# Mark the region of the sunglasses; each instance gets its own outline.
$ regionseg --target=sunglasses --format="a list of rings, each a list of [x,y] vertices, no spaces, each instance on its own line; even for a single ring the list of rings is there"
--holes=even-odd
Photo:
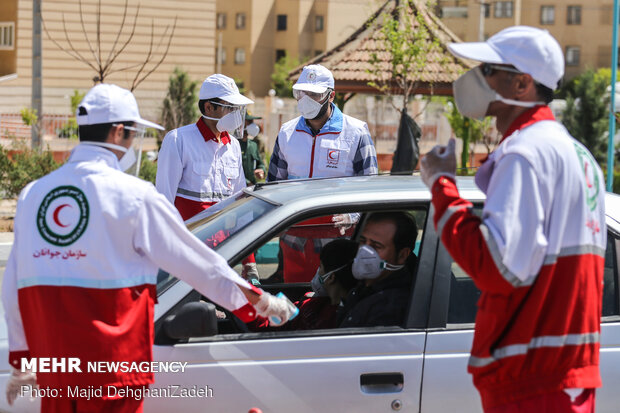
[[[517,74],[522,74],[524,73],[515,68],[510,66],[506,66],[487,63],[483,63],[480,67],[482,73],[485,77],[493,75],[495,71],[502,71],[509,72]]]

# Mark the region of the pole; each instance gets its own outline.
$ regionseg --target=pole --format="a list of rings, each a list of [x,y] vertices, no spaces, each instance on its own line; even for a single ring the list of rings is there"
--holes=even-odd
[[[486,3],[482,0],[480,3],[479,24],[478,42],[484,42],[485,40],[484,36],[485,16],[485,9]]]
[[[42,53],[41,30],[41,0],[33,0],[33,23],[32,56],[32,90],[31,103],[32,109],[36,111],[37,119],[37,123],[31,126],[31,133],[32,149],[39,149],[41,146],[41,140],[42,110]]]
[[[515,23],[513,23],[517,26],[521,24],[521,0],[517,0],[514,2],[514,6],[515,10],[514,9]]]
[[[615,129],[615,104],[618,58],[618,29],[619,19],[618,0],[614,0],[613,24],[612,53],[611,82],[611,97],[610,102],[609,125],[608,148],[607,173],[607,191],[612,192],[613,188],[614,145]]]
[[[221,31],[218,35],[217,54],[217,64],[216,73],[222,73],[221,71],[222,59],[223,55],[222,46],[223,34]]]

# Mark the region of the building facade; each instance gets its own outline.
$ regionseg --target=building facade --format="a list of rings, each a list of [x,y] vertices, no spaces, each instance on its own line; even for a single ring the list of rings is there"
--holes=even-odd
[[[504,28],[514,25],[526,25],[547,29],[560,43],[564,51],[566,62],[566,78],[571,78],[589,68],[611,67],[613,0],[468,0],[439,0],[437,6],[437,13],[451,30],[464,41],[476,41],[485,39]]]
[[[215,16],[216,0],[141,0],[137,14],[135,31],[129,43],[112,64],[112,70],[119,70],[104,79],[130,89],[137,72],[152,47],[152,59],[144,68],[142,74],[150,71],[161,58],[167,44],[166,26],[170,34],[176,16],[177,22],[167,56],[161,65],[134,91],[144,118],[158,120],[162,102],[168,88],[168,79],[177,65],[187,72],[192,79],[201,80],[215,71]],[[75,59],[55,45],[52,39],[70,51],[67,36],[77,51],[92,64],[98,59],[89,51],[92,46],[96,51],[97,0],[81,0],[84,24],[83,28],[80,17],[80,2],[73,0],[41,0],[42,17],[49,34],[42,30],[42,86],[43,114],[70,115],[70,96],[77,90],[83,93],[93,86],[96,72],[86,64]],[[1,0],[0,5],[0,114],[19,114],[20,109],[31,106],[32,72],[33,0]],[[101,48],[101,60],[106,62],[119,33],[115,51],[131,36],[138,3],[129,0],[125,20],[123,21],[125,0],[106,0],[101,2],[100,20]],[[84,29],[88,33],[88,40],[84,37]],[[158,47],[162,34],[164,40]],[[151,32],[154,40],[151,46]]]
[[[304,61],[334,47],[357,29],[378,6],[378,2],[373,0],[217,0],[216,33],[216,52],[220,57],[215,68],[222,73],[242,81],[245,89],[257,96],[264,96],[270,88],[271,76],[276,61],[285,56]]]

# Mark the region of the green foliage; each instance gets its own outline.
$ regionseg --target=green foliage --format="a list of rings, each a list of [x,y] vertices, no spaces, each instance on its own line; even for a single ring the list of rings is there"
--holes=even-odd
[[[36,109],[28,108],[24,108],[20,110],[20,114],[22,118],[23,123],[28,126],[33,126],[37,124],[38,120],[37,110]]]
[[[78,125],[75,117],[70,117],[64,125],[56,131],[58,138],[67,138],[77,140],[78,138]]]
[[[10,156],[8,150],[0,145],[0,189],[5,197],[16,197],[20,192],[28,183],[41,177],[61,166],[53,158],[51,151],[47,148],[46,150],[40,151],[30,149],[25,143],[19,143],[15,140],[11,148],[14,152]]]
[[[239,91],[241,94],[245,94],[247,91],[247,89],[244,84],[244,80],[240,78],[234,78],[234,81],[239,90]]]
[[[271,87],[276,91],[276,95],[280,97],[292,97],[292,89],[293,83],[288,76],[289,72],[301,64],[299,59],[294,59],[286,55],[279,59],[274,66],[274,70],[271,76]]]
[[[447,58],[439,58],[430,55],[444,56],[439,40],[429,32],[428,26],[434,24],[419,13],[412,14],[412,10],[417,10],[415,3],[411,0],[400,1],[392,13],[383,13],[374,21],[370,23],[378,28],[378,37],[377,41],[380,52],[371,52],[370,59],[371,69],[366,70],[375,79],[367,83],[385,94],[391,95],[395,87],[399,89],[398,93],[404,96],[403,106],[407,103],[409,97],[416,89],[419,75],[429,63],[443,65],[447,64]],[[385,67],[385,52],[389,53],[388,68]]]
[[[141,158],[141,162],[139,176],[142,180],[148,181],[155,184],[156,175],[157,171],[157,163],[148,159],[147,155],[143,151]]]
[[[608,121],[610,97],[607,88],[610,84],[610,69],[602,69],[595,71],[590,69],[585,72],[563,87],[562,93],[566,99],[566,108],[563,114],[562,122],[571,134],[588,148],[598,162],[602,164],[606,162]]]
[[[71,112],[74,116],[76,114],[78,105],[83,99],[85,95],[85,93],[81,93],[76,89],[75,88],[73,94],[70,98]]]
[[[482,140],[486,132],[491,126],[491,118],[487,117],[482,121],[465,117],[458,111],[452,98],[445,99],[445,106],[448,110],[446,117],[456,137],[462,139],[463,143],[463,150],[461,154],[461,159],[460,168],[466,168],[469,164],[469,153],[468,149],[470,144],[474,144]],[[470,174],[463,170],[464,175]]]
[[[195,121],[198,116],[198,107],[197,109],[198,96],[197,92],[198,82],[191,80],[186,72],[177,67],[169,79],[168,92],[163,102],[161,116],[162,126],[167,130],[171,130]]]

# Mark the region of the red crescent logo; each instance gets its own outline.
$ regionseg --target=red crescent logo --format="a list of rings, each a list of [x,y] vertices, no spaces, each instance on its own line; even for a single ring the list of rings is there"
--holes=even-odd
[[[337,156],[334,156],[338,154],[338,151],[334,150],[331,151],[329,151],[328,155],[330,159],[337,159]]]
[[[68,204],[62,204],[55,209],[53,213],[53,219],[56,224],[61,227],[66,227],[69,225],[63,225],[60,221],[58,216],[61,210],[65,207],[72,207]]]

